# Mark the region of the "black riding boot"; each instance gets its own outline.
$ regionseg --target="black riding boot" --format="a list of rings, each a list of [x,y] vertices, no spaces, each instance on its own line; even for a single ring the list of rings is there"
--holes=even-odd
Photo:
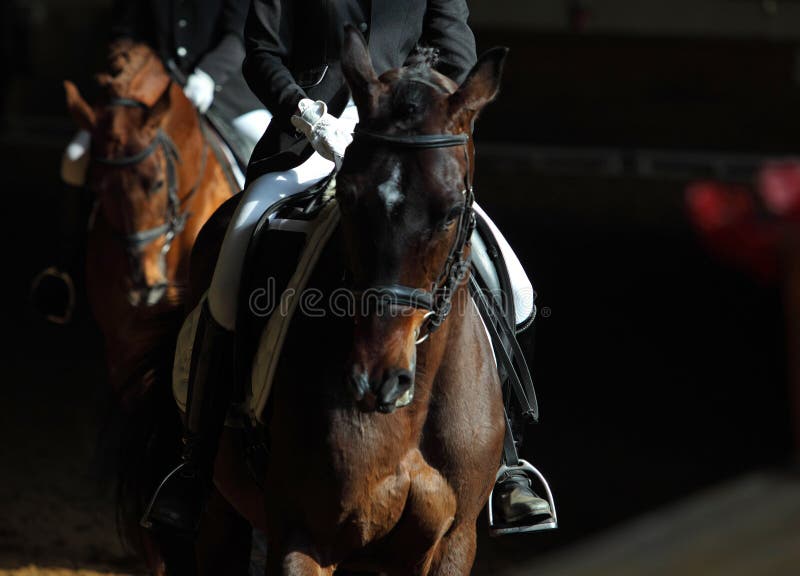
[[[231,397],[234,360],[234,333],[219,325],[213,317],[206,300],[202,307],[194,342],[189,378],[186,417],[183,440],[184,445],[180,463],[165,478],[157,489],[140,523],[146,528],[163,529],[192,535],[197,532],[202,514],[211,488],[213,466]]]
[[[512,420],[506,416],[506,436],[504,446],[504,463],[509,466],[497,481],[494,488],[493,505],[494,524],[496,528],[523,528],[535,526],[553,518],[553,511],[549,503],[546,499],[539,497],[533,489],[532,479],[525,470],[515,467],[518,463],[519,458],[516,447],[521,444],[523,423],[513,426]]]
[[[522,471],[513,470],[509,472],[503,477],[498,480],[495,486],[494,500],[495,506],[494,512],[495,524],[502,527],[535,525],[543,520],[552,517],[552,511],[548,501],[540,497],[532,490],[530,478]]]

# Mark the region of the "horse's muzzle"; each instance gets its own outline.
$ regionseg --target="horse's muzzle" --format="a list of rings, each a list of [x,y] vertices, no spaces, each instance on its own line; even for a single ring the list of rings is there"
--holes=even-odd
[[[414,374],[410,370],[393,368],[383,371],[379,378],[370,378],[368,373],[359,366],[355,366],[349,379],[349,383],[358,407],[365,412],[377,411],[383,413],[392,413],[398,408],[408,405],[413,398],[414,382]]]

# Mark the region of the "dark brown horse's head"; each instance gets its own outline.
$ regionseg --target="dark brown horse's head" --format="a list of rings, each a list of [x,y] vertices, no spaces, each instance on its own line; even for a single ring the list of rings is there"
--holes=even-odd
[[[409,289],[441,308],[437,295],[449,279],[451,293],[463,285],[465,274],[457,275],[456,268],[467,256],[472,210],[471,172],[473,164],[472,125],[480,110],[497,95],[506,49],[489,50],[479,60],[460,87],[432,68],[428,58],[421,57],[402,68],[376,76],[363,38],[354,28],[348,28],[343,51],[343,69],[361,120],[337,180],[337,199],[340,207],[348,270],[359,298],[349,380],[360,407],[388,412],[411,401],[416,370],[418,340],[434,328],[431,321],[443,321],[448,312],[438,315],[425,307],[409,304]],[[378,287],[375,292],[407,295],[386,305],[372,306],[364,295]],[[439,134],[440,140],[423,137]]]
[[[65,82],[68,109],[79,126],[91,134],[91,159],[87,183],[94,196],[100,216],[115,238],[106,249],[119,251],[121,260],[129,263],[123,283],[130,305],[155,305],[164,296],[168,283],[166,256],[175,232],[173,208],[176,178],[176,168],[179,158],[174,146],[161,128],[171,106],[171,99],[182,96],[174,87],[158,56],[146,46],[122,41],[110,49],[109,73],[98,75],[100,93],[96,105],[90,106],[80,94],[74,84]]]

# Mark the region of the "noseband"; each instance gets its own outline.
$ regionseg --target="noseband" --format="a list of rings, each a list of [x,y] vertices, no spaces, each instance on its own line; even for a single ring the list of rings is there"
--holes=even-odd
[[[469,263],[465,257],[465,252],[475,226],[474,197],[468,146],[469,134],[428,134],[407,136],[382,134],[357,126],[353,135],[354,141],[368,142],[396,149],[427,149],[463,146],[466,162],[465,187],[462,193],[465,201],[459,216],[457,234],[441,272],[429,291],[402,285],[381,285],[372,287],[359,293],[362,298],[368,294],[390,304],[426,311],[425,318],[417,336],[416,344],[421,344],[435,331],[440,327],[452,309],[452,299],[457,287],[466,277],[469,271]]]
[[[141,152],[125,157],[113,157],[93,156],[93,161],[105,166],[123,168],[137,165],[158,151],[162,150],[166,164],[167,206],[163,224],[152,228],[132,233],[117,233],[128,254],[136,257],[150,244],[159,238],[164,237],[163,255],[167,254],[175,237],[182,232],[189,214],[181,208],[196,192],[205,171],[208,151],[205,136],[204,138],[201,165],[198,175],[198,180],[186,196],[181,200],[178,195],[178,185],[177,164],[182,163],[178,149],[170,137],[159,127],[153,140]],[[137,100],[125,98],[117,98],[110,101],[107,107],[119,107],[148,109],[147,105]],[[201,128],[205,129],[201,121]]]

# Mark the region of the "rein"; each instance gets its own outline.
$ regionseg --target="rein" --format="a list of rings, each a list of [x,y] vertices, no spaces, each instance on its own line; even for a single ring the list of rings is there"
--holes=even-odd
[[[198,173],[198,179],[185,197],[181,199],[178,195],[178,177],[176,165],[182,162],[180,154],[172,139],[160,127],[151,142],[142,150],[130,156],[118,157],[93,156],[93,160],[99,164],[117,168],[124,168],[137,165],[158,151],[162,150],[166,163],[167,206],[163,224],[152,228],[127,234],[117,233],[127,252],[132,256],[137,256],[149,245],[162,236],[165,240],[161,255],[165,255],[170,251],[173,239],[183,231],[189,214],[183,207],[199,188],[207,165],[208,151],[206,127],[200,122],[203,133],[203,145],[200,169]],[[143,102],[127,98],[117,98],[109,102],[108,107],[119,107],[149,109]]]
[[[465,252],[476,223],[473,206],[474,196],[468,147],[469,134],[429,134],[404,136],[379,133],[357,126],[353,135],[354,141],[368,142],[393,148],[410,149],[427,149],[463,146],[466,160],[465,187],[462,193],[465,199],[459,218],[457,234],[441,272],[429,291],[402,285],[382,285],[371,287],[367,290],[359,292],[360,297],[374,296],[393,304],[426,311],[423,323],[417,336],[416,345],[420,344],[429,338],[442,324],[452,309],[452,299],[456,289],[469,273],[469,263],[465,257]]]

